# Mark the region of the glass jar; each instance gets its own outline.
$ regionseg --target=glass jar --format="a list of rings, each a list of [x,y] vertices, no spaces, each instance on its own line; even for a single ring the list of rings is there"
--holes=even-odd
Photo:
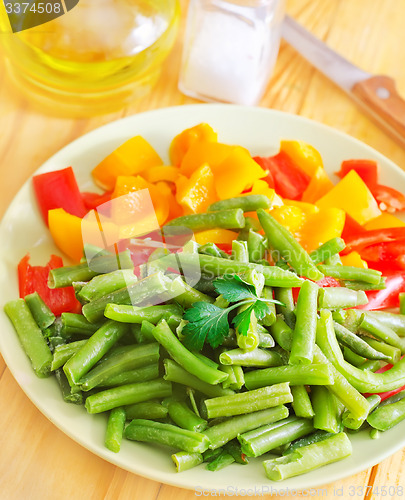
[[[190,0],[184,44],[179,89],[186,95],[206,101],[214,101],[229,102],[247,105],[255,105],[263,94],[277,58],[281,34],[281,28],[284,12],[284,0]]]
[[[159,77],[161,66],[172,47],[176,35],[180,13],[179,0],[82,0],[68,11],[57,15],[54,19],[37,26],[37,19],[29,17],[39,14],[27,9],[24,14],[18,0],[5,4],[0,3],[0,28],[2,32],[1,41],[13,82],[43,104],[65,108],[72,115],[88,115],[113,111],[148,93]],[[34,2],[35,8],[56,8],[58,1],[45,0],[40,3]]]

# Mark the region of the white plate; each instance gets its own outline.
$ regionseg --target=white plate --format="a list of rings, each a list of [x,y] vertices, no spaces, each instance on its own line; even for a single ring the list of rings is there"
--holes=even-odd
[[[33,264],[45,264],[51,252],[57,252],[42,221],[34,199],[30,182],[24,185],[11,204],[0,225],[0,332],[0,349],[9,368],[20,386],[35,405],[59,428],[77,442],[108,461],[134,473],[165,483],[189,489],[224,489],[233,495],[243,489],[259,493],[290,489],[306,489],[342,479],[374,465],[395,452],[405,445],[405,422],[385,433],[381,440],[371,440],[366,432],[350,436],[353,443],[353,455],[349,458],[310,473],[278,483],[267,480],[260,459],[253,460],[249,466],[233,465],[213,474],[201,466],[179,474],[175,472],[169,453],[161,448],[125,441],[120,452],[115,454],[106,449],[103,444],[106,419],[104,415],[89,416],[84,408],[64,403],[54,379],[40,379],[35,376],[14,332],[2,309],[4,303],[18,296],[16,264],[30,249]],[[338,169],[342,160],[354,158],[377,159],[381,167],[381,181],[405,192],[405,175],[396,165],[370,147],[333,129],[298,116],[261,108],[251,108],[227,105],[200,105],[167,108],[136,115],[104,126],[80,138],[64,148],[45,163],[37,172],[43,172],[73,166],[82,189],[94,189],[89,173],[100,160],[128,138],[140,134],[148,140],[165,160],[171,139],[182,130],[201,122],[207,122],[219,132],[219,141],[243,145],[254,155],[269,155],[278,151],[280,139],[300,139],[308,142],[321,152],[327,172],[331,174]]]

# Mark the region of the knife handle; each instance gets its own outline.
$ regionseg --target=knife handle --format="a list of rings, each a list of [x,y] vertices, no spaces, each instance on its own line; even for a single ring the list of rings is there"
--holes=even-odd
[[[372,115],[381,123],[385,122],[387,130],[394,139],[399,140],[404,146],[405,142],[405,101],[397,92],[394,80],[388,76],[378,75],[355,84],[352,90],[352,92],[357,99],[371,111]]]

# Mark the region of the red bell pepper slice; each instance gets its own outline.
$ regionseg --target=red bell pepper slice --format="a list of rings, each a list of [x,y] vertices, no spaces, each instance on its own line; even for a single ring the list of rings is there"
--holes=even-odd
[[[377,185],[370,187],[371,192],[379,204],[383,204],[388,208],[384,209],[389,212],[401,211],[405,210],[405,196],[400,192],[393,188],[383,185]]]
[[[362,232],[358,234],[354,234],[351,236],[347,236],[345,240],[346,244],[346,248],[342,252],[344,255],[353,251],[359,251],[368,246],[388,242],[392,242],[401,239],[405,239],[405,227],[395,227],[393,228],[389,228],[370,230]]]
[[[350,215],[346,213],[345,224],[341,236],[346,242],[358,237],[360,234],[366,233],[366,229],[362,226],[354,219]],[[342,254],[346,253],[343,250]]]
[[[103,204],[108,202],[111,201],[111,194],[113,193],[107,192],[101,194],[89,192],[82,192],[81,195],[85,206],[87,210],[92,210]]]
[[[61,258],[52,254],[49,261],[46,266],[31,266],[29,263],[30,255],[28,254],[22,258],[18,265],[18,270],[19,292],[21,299],[27,295],[36,291],[56,316],[58,316],[63,312],[80,312],[81,306],[77,300],[74,292],[73,287],[69,287],[57,289],[50,289],[47,284],[48,280],[49,270],[64,266]]]
[[[76,181],[72,167],[64,169],[37,175],[33,177],[33,186],[42,216],[48,226],[48,211],[57,208],[62,208],[67,212],[82,218],[88,211],[84,203]]]
[[[382,402],[383,401],[405,389],[405,385],[393,390],[380,393],[376,393],[380,396]],[[382,373],[392,368],[394,366],[391,364],[387,364],[375,372],[378,373]],[[362,396],[368,397],[372,394],[370,393],[366,393]]]
[[[368,310],[376,310],[399,307],[399,299],[398,294],[405,291],[405,270],[400,270],[385,276],[385,284],[386,288],[381,290],[366,291],[369,302],[367,304],[357,307],[357,309]]]
[[[356,172],[367,185],[368,187],[377,185],[378,179],[378,167],[377,162],[373,160],[361,159],[353,159],[351,160],[346,160],[342,162],[340,171],[336,172],[336,175],[342,178],[346,176],[351,170],[355,170]]]
[[[273,176],[268,165],[269,161],[269,158],[256,156],[252,158],[267,172],[266,178],[265,176],[262,180],[264,180],[268,183],[269,187],[274,189],[275,185]]]
[[[293,161],[285,152],[281,151],[277,155],[270,157],[254,157],[255,161],[264,169],[270,172],[274,181],[274,187],[276,191],[281,197],[296,200],[300,198],[310,182],[310,177],[297,166]]]
[[[390,263],[397,260],[402,258],[405,254],[405,239],[404,238],[393,241],[380,243],[375,245],[371,245],[360,250],[360,254],[362,259],[370,262],[388,262]]]

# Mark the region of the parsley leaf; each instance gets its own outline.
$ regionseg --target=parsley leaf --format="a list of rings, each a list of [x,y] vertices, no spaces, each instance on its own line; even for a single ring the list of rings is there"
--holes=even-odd
[[[237,328],[239,333],[246,336],[251,322],[251,313],[252,313],[254,309],[255,303],[252,303],[249,307],[242,311],[237,314],[232,321],[233,325]]]
[[[254,304],[254,310],[256,317],[258,320],[262,320],[269,312],[270,311],[268,306],[267,303],[259,299]],[[273,302],[281,304],[277,301],[273,301]]]
[[[226,299],[230,302],[236,302],[247,299],[257,299],[257,297],[254,286],[247,283],[241,278],[237,275],[223,275],[225,276],[215,279],[213,283],[216,291]]]

